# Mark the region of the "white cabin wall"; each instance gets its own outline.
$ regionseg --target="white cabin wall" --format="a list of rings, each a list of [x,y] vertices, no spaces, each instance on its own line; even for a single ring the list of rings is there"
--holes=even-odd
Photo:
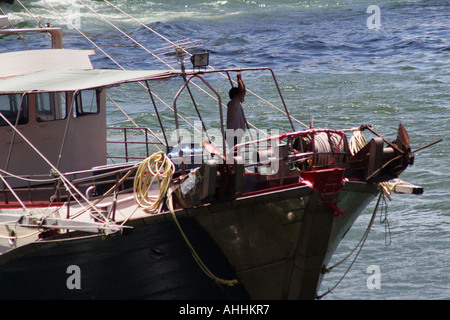
[[[66,172],[90,169],[96,166],[106,165],[107,161],[106,130],[106,107],[105,90],[103,89],[99,95],[99,113],[95,115],[89,115],[76,118],[72,117],[69,126],[68,134],[62,154],[60,166],[61,171]]]
[[[74,117],[72,112],[66,116],[70,117],[68,132],[60,161],[59,170],[63,172],[67,172],[90,169],[94,166],[106,165],[106,108],[105,89],[100,91],[99,114]],[[14,130],[8,126],[1,126],[0,131],[0,168],[17,175],[50,175],[50,166],[16,133],[9,163],[6,169],[6,163]],[[36,121],[35,102],[35,96],[29,95],[29,123],[17,127],[22,133],[55,167],[58,163],[58,159],[68,119],[44,122]],[[73,95],[69,93],[67,101],[71,101]],[[24,185],[16,182],[12,186]]]

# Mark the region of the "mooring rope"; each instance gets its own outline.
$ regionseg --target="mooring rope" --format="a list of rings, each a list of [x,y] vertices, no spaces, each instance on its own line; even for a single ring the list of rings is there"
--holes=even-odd
[[[380,193],[378,200],[367,228],[363,235],[361,239],[352,251],[345,257],[340,261],[331,267],[327,268],[323,268],[322,273],[328,273],[348,259],[355,251],[359,246],[359,249],[350,265],[342,276],[339,280],[333,287],[329,289],[324,293],[315,297],[319,299],[330,293],[341,283],[348,273],[356,261],[367,239],[372,226],[375,219],[376,213],[378,210],[379,205],[384,195],[383,193]]]
[[[340,265],[350,257],[356,250],[359,246],[359,249],[353,261],[340,279],[332,288],[327,290],[324,294],[316,296],[320,299],[331,292],[333,290],[339,285],[348,273],[355,262],[361,251],[368,236],[381,202],[382,200],[382,212],[386,211],[386,198],[391,200],[390,196],[396,185],[405,183],[404,181],[398,180],[393,184],[391,185],[387,182],[382,182],[378,184],[380,188],[380,194],[368,226],[361,239],[352,251],[340,261],[328,268],[324,267],[322,272],[327,273],[331,272],[336,267]],[[349,146],[351,154],[354,155],[366,145],[366,138],[359,128],[353,128],[353,135],[349,142]],[[389,224],[387,218],[387,212],[385,212],[385,218],[380,217],[380,222],[385,224],[386,231],[389,229]],[[385,237],[385,244],[387,240]]]
[[[173,205],[172,191],[171,187],[173,175],[175,171],[175,166],[168,156],[164,152],[160,151],[152,155],[142,162],[137,169],[134,186],[134,193],[136,204],[146,212],[151,213],[159,213],[164,199],[166,204],[177,227],[188,247],[194,259],[204,273],[215,282],[222,285],[233,286],[238,282],[236,279],[228,280],[217,277],[206,265],[195,250],[182,228],[176,216]],[[159,193],[156,199],[151,199],[148,193],[156,180],[159,187]]]
[[[212,273],[199,256],[193,247],[191,243],[186,235],[183,230],[177,218],[173,208],[172,192],[169,188],[167,195],[167,199],[166,203],[173,218],[177,227],[186,243],[192,255],[199,266],[204,273],[215,282],[221,285],[233,286],[237,284],[239,280],[235,279],[229,280],[218,277]]]

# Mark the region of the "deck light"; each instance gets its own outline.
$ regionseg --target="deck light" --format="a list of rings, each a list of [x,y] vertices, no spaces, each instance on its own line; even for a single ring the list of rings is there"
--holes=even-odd
[[[207,52],[203,52],[205,53],[197,53],[192,55],[190,59],[192,63],[194,68],[198,68],[205,67],[209,65],[209,53]]]

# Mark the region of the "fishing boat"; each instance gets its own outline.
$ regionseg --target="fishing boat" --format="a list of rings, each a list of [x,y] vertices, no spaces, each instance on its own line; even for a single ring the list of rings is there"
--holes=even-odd
[[[411,150],[409,135],[400,123],[396,140],[391,141],[379,134],[369,124],[347,129],[295,128],[273,71],[269,68],[206,69],[208,55],[189,55],[193,69],[188,71],[181,58],[179,70],[126,70],[94,69],[90,60],[95,51],[64,48],[61,28],[46,27],[31,29],[1,29],[0,34],[42,33],[51,34],[53,48],[1,53],[0,86],[0,299],[315,299],[331,258],[340,241],[360,214],[373,200],[386,194],[386,190],[421,194],[423,188],[394,180],[412,163],[417,150]],[[280,110],[293,130],[250,137],[235,145],[228,143],[224,99],[209,79],[219,77],[225,81],[220,87],[230,86],[236,74],[265,73],[271,77],[282,106]],[[148,101],[142,102],[153,106],[160,128],[134,127],[108,127],[106,105],[109,88],[137,82],[148,94]],[[170,104],[176,128],[170,132],[158,110],[152,84],[161,82],[165,85],[180,85]],[[214,102],[218,120],[216,128],[206,128],[191,91],[198,82]],[[197,139],[187,139],[180,126],[182,115],[179,110],[193,107],[199,118],[196,128]],[[110,143],[124,148],[124,156],[111,155],[107,148]],[[111,141],[108,130],[117,130],[124,139]],[[183,94],[192,98],[189,104],[179,99]],[[176,50],[178,59],[186,54],[181,47]],[[375,136],[366,143],[363,131]],[[143,150],[144,156],[136,156],[135,149]]]

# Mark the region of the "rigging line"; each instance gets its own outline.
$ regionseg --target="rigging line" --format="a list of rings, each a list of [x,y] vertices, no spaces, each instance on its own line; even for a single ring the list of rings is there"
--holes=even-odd
[[[101,48],[92,40],[84,33],[72,23],[63,16],[56,8],[51,5],[45,0],[42,1],[56,13],[68,24],[72,27],[78,32],[87,40],[112,61],[120,68],[123,70],[127,70],[122,66],[114,59]],[[197,132],[202,133],[184,117],[179,114],[180,119],[181,119]],[[154,94],[155,97],[169,109],[174,112],[173,108],[170,107],[165,101],[161,99],[158,95]],[[214,97],[194,83],[192,84],[196,85],[200,90],[202,90],[208,95],[214,99]],[[139,82],[140,85],[145,89],[146,89],[143,83]],[[257,130],[260,130],[253,125],[249,124]],[[118,30],[121,30],[116,27]]]
[[[35,20],[39,27],[43,27],[42,26],[39,20],[34,16],[33,15],[20,0],[17,0],[17,1],[25,10],[31,17],[31,18]]]
[[[123,31],[115,25],[101,15],[91,7],[87,5],[83,2],[83,1],[79,0],[77,1],[79,2],[89,10],[96,15],[102,20],[108,24],[121,33],[133,42],[139,46],[154,57],[159,60],[165,64],[170,68],[174,69],[174,68],[170,66],[163,60],[156,55],[151,51],[149,50],[136,40]]]
[[[61,17],[64,21],[79,33],[97,49],[100,51],[108,58],[112,61],[123,70],[125,70],[123,67],[108,54],[84,33],[72,23],[68,20],[58,11],[51,5],[45,0],[42,0],[45,4]]]
[[[174,67],[173,67],[156,55],[155,54],[129,35],[102,16],[92,8],[86,5],[83,1],[79,0],[77,1],[79,2],[96,15],[105,22],[111,26],[129,39],[150,54],[162,62],[167,66],[172,69],[174,69]],[[210,93],[206,91],[202,88],[197,85],[198,84],[193,83],[194,85],[206,94],[217,101]],[[183,119],[185,122],[189,124],[188,120]],[[196,129],[195,127],[190,124],[192,128]],[[182,48],[183,51],[187,51],[185,50]],[[200,134],[201,132],[197,130]],[[173,111],[171,108],[170,109]]]
[[[116,9],[117,10],[138,23],[143,27],[157,35],[175,47],[177,46],[176,43],[170,40],[154,30],[134,17],[124,11],[115,5],[111,3],[107,0],[102,0],[105,2]],[[286,112],[277,107],[273,104],[268,101],[250,90],[246,90],[252,94],[256,97],[287,116]],[[309,126],[308,126],[299,120],[291,116],[290,117],[290,118],[309,129]],[[181,47],[182,50],[189,55],[193,55],[192,54],[183,48]],[[223,77],[228,78],[228,76],[220,72],[220,73]],[[210,69],[215,70],[215,68],[211,66],[208,66]],[[252,125],[256,130],[260,130],[258,129]],[[234,80],[232,81],[236,83]]]
[[[24,210],[28,209],[26,207],[14,190],[3,176],[4,175],[0,173],[0,177],[2,181],[7,187],[13,195],[23,208]],[[5,196],[5,203],[6,201],[6,194]]]
[[[125,112],[126,111],[122,109],[108,93],[106,93],[106,97],[108,97],[108,98],[125,116],[128,120],[134,124],[136,128],[139,128],[139,125]]]
[[[30,50],[29,46],[28,46],[23,37],[19,34],[17,34],[18,37],[22,42],[28,51],[29,50]],[[8,19],[8,22],[12,28],[12,29],[16,29],[16,28],[12,22]],[[0,12],[4,15],[6,15],[5,11],[0,7]]]
[[[165,37],[139,20],[134,17],[121,9],[107,0],[103,0],[108,4],[120,12],[139,24],[143,27],[160,37],[164,40],[172,45],[172,46],[181,48],[186,54],[192,56],[192,54],[182,47],[178,45],[174,42]],[[261,97],[250,90],[247,91],[252,94],[259,99],[285,114],[286,113],[269,102]],[[216,98],[198,86],[197,84],[193,83],[196,86],[203,91],[212,98],[216,100]],[[254,125],[248,121],[248,124],[258,131],[266,133],[262,131]],[[226,78],[228,78],[226,75],[220,72],[219,74]],[[207,66],[213,70],[216,70],[211,66]],[[305,125],[294,118],[293,119],[300,123]],[[168,63],[162,61],[166,64]],[[223,104],[225,107],[227,105]]]
[[[322,294],[317,296],[316,298],[319,299],[323,298],[324,296],[330,293],[341,283],[348,273],[356,261],[367,239],[372,226],[381,201],[382,200],[384,199],[384,195],[381,191],[373,213],[370,221],[366,230],[363,235],[362,239],[360,241],[357,245],[347,257],[340,262],[335,265],[328,270],[324,271],[327,272],[331,271],[331,269],[335,267],[341,263],[349,257],[358,247],[359,245],[359,249],[355,256],[353,260],[345,272],[339,280],[332,288],[327,290],[326,292]]]
[[[161,38],[169,43],[174,46],[178,46],[174,42],[168,39],[154,30],[121,9],[107,1],[108,0],[104,0],[104,2],[108,3],[108,4],[138,23],[150,31],[161,37]],[[279,111],[287,115],[285,112],[266,100],[250,90],[247,90],[256,97],[260,99],[264,102],[268,104]],[[300,121],[292,117],[291,118],[293,119],[306,127],[309,127]],[[193,55],[183,48],[180,48],[189,55]],[[221,73],[218,73],[227,78],[228,78],[225,74]],[[210,69],[215,70],[212,66],[208,66]],[[256,126],[255,129],[257,129]]]
[[[104,54],[119,67],[123,70],[127,70],[122,66],[102,49],[93,41],[78,28],[69,21],[58,11],[45,0],[42,1],[45,3],[54,11],[64,20],[69,24],[87,40],[92,44]],[[154,94],[155,97],[173,112],[174,110],[163,100],[158,96]],[[192,124],[187,121],[184,117],[180,116],[180,118],[188,124],[195,130],[201,132],[192,125]],[[143,83],[139,82],[141,86],[145,89],[146,89]]]
[[[173,67],[156,55],[150,50],[148,49],[132,37],[130,36],[122,30],[105,18],[96,11],[91,7],[85,4],[82,0],[78,0],[78,3],[79,2],[83,5],[102,20],[111,26],[125,36],[144,50],[173,70],[174,70],[174,67]],[[141,84],[144,88],[143,84]]]
[[[106,94],[106,95],[111,102],[121,111],[128,120],[134,124],[137,129],[141,129],[141,127],[123,110],[111,96],[107,93]],[[149,132],[160,142],[164,144],[162,140],[149,128],[148,127]],[[145,130],[143,129],[142,128],[141,133],[145,134]],[[155,145],[158,150],[162,150],[158,147],[159,146],[155,144]]]
[[[130,36],[122,30],[108,20],[102,16],[92,8],[88,6],[82,1],[78,0],[79,2],[96,15],[105,22],[111,26],[129,39],[150,54],[170,68],[174,70],[175,68],[159,57],[136,40]],[[216,98],[199,86],[197,84],[193,83],[197,88],[212,98],[217,101]],[[155,30],[149,29],[154,32],[165,40],[170,42],[172,45],[176,46],[176,44],[159,34],[154,31]],[[119,8],[115,6],[114,7],[121,12],[125,14],[134,20],[138,20],[127,14]],[[190,55],[184,48],[180,47],[183,51]],[[189,123],[186,119],[185,122]],[[195,129],[192,125],[190,126]],[[257,127],[252,126],[255,128]]]
[[[32,179],[31,176],[22,176],[16,175],[10,172],[0,169],[0,174],[2,174],[8,177],[13,178],[24,181],[31,182],[47,183],[48,182],[55,182],[59,179],[58,178],[40,179]]]
[[[246,91],[253,95],[257,98],[283,114],[287,116],[291,119],[302,125],[307,128],[310,128],[310,126],[308,126],[299,120],[289,115],[283,110],[273,104],[267,100],[263,98],[254,92],[249,89]],[[226,75],[220,72],[218,73],[221,74],[221,75],[228,78]],[[212,66],[208,66],[210,69],[215,70]],[[238,83],[234,80],[232,80],[233,83]]]
[[[79,33],[97,49],[100,51],[120,68],[123,70],[127,70],[125,68],[114,59],[100,47],[91,39],[84,33],[72,23],[64,17],[64,16],[45,0],[42,0],[45,4],[61,17],[66,23],[72,27]],[[154,94],[155,97],[168,108],[173,112],[174,111],[165,101],[161,99],[158,95]],[[182,116],[180,114],[180,118],[184,121],[195,130],[196,130],[201,133],[198,129],[197,129]],[[144,84],[140,82],[138,83],[145,89],[146,89]]]
[[[92,8],[88,6],[80,0],[78,0],[79,2],[105,22],[124,35],[147,52],[162,62],[171,69],[175,68],[160,58],[151,51],[145,47],[140,43],[102,16]],[[93,41],[88,38],[77,28],[60,14],[55,8],[50,6],[53,10],[57,12],[65,21],[69,23],[79,32],[87,39],[92,43],[104,53],[107,54],[92,42]],[[193,83],[200,91],[202,91],[213,99],[217,101],[216,98],[199,86],[197,84]],[[121,12],[125,14],[134,20],[139,22],[142,26],[148,27],[119,8],[115,6],[114,7]],[[176,46],[176,44],[168,39],[164,37],[150,28],[148,29],[172,44],[172,45]],[[179,115],[182,120],[184,121],[195,130],[202,133],[197,129],[183,117]],[[174,111],[172,108],[155,94],[156,97],[172,111]],[[108,55],[106,56],[111,59],[111,60],[124,70],[126,70],[123,67]],[[264,132],[267,135],[264,131],[262,131],[252,124],[250,123],[248,124],[258,131]],[[190,55],[184,48],[180,48],[185,52]],[[141,83],[140,83],[142,87],[146,87]],[[47,2],[44,0],[45,4]]]
[[[82,192],[75,187],[70,180],[65,177],[47,158],[28,140],[17,128],[13,126],[11,122],[0,112],[0,116],[7,124],[11,128],[38,154],[50,167],[54,172],[58,174],[65,186],[68,192],[72,193],[71,189],[75,190],[79,195],[86,203],[90,204],[90,202],[82,193]],[[95,209],[100,216],[104,216],[96,207]],[[79,204],[82,205],[75,196],[74,197]]]
[[[115,5],[106,0],[103,1],[113,7],[120,12],[126,15],[126,16],[139,23],[139,24],[147,29],[160,37],[164,40],[169,43],[175,47],[177,47],[178,46],[174,42],[170,40],[151,28],[146,25],[140,21],[124,11]],[[190,55],[191,55],[189,52],[182,48],[183,51]]]

